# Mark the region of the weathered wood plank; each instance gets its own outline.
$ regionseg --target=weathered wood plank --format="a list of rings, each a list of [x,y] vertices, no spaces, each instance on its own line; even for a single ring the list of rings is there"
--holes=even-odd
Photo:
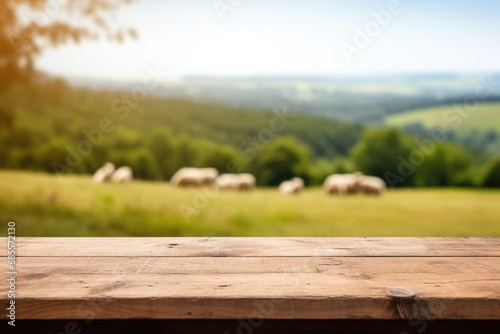
[[[192,319],[229,319],[255,317],[260,313],[262,318],[283,319],[392,319],[411,318],[468,319],[497,319],[500,312],[499,283],[491,283],[492,277],[479,281],[472,275],[466,275],[463,282],[454,282],[450,284],[439,275],[395,275],[378,279],[354,281],[348,277],[314,274],[301,274],[297,276],[277,274],[243,275],[110,275],[93,274],[83,275],[79,278],[58,274],[35,279],[36,284],[31,284],[22,274],[18,281],[27,283],[19,285],[19,295],[17,305],[19,319],[62,319],[69,318],[84,319],[91,317],[102,319],[129,318]],[[415,303],[415,312],[410,303],[403,305],[410,310],[402,313],[388,294],[388,289],[401,286],[416,292],[419,299]],[[2,307],[6,306],[2,300]]]
[[[483,257],[500,256],[500,238],[187,238],[158,238],[154,237],[146,238],[112,238],[111,244],[109,238],[25,238],[18,238],[18,256],[145,256],[152,257],[169,256],[188,257],[211,256],[243,257],[248,256],[365,256],[420,256],[437,257],[448,256],[471,257],[478,256]],[[4,239],[0,243],[0,254],[5,254],[6,243]]]
[[[288,238],[19,238],[18,242],[16,311],[19,319],[128,319],[141,318],[164,319],[233,319],[255,317],[270,319],[500,319],[500,239],[485,238]],[[0,268],[5,276],[7,262],[4,254]],[[7,307],[6,295],[0,295],[0,307]]]
[[[420,304],[418,314],[431,312],[433,316],[442,319],[497,319],[500,315],[500,276],[497,269],[480,273],[473,267],[465,266],[468,259],[457,259],[452,263],[440,263],[440,269],[428,272],[413,269],[420,265],[429,268],[432,258],[406,259],[381,258],[351,259],[339,267],[336,262],[319,264],[320,271],[310,273],[317,265],[313,263],[297,266],[303,269],[290,269],[284,273],[267,273],[265,269],[285,263],[281,259],[267,258],[256,272],[250,273],[233,264],[239,261],[251,262],[244,258],[224,258],[216,263],[226,268],[224,274],[205,272],[194,273],[193,263],[185,266],[178,262],[159,273],[150,273],[157,266],[153,263],[140,267],[124,262],[122,258],[117,258],[115,263],[107,262],[101,266],[116,268],[123,264],[120,272],[105,271],[97,273],[84,273],[85,269],[71,270],[80,265],[60,267],[55,264],[54,272],[42,269],[43,265],[50,263],[50,258],[24,258],[24,262],[42,260],[39,266],[19,266],[23,269],[18,276],[18,317],[23,318],[81,318],[95,303],[100,304],[98,318],[169,318],[173,319],[196,318],[217,318],[228,319],[248,316],[256,310],[256,303],[261,302],[275,309],[264,317],[279,319],[357,319],[400,319],[405,316],[395,312],[394,301],[388,293],[389,289],[401,287],[416,292]],[[480,258],[477,266],[495,266],[494,258]]]

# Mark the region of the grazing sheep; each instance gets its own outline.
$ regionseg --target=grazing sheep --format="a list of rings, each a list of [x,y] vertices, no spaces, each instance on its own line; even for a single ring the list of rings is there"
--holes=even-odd
[[[256,185],[256,181],[255,177],[251,174],[246,173],[236,174],[226,173],[228,174],[221,174],[216,178],[215,183],[219,189],[224,190],[235,190],[246,191],[254,189]]]
[[[336,194],[342,195],[353,194],[357,193],[359,190],[359,185],[361,174],[359,173],[352,174],[333,174],[327,177],[323,184],[324,191],[329,195]]]
[[[113,163],[106,163],[94,173],[93,177],[93,181],[96,183],[101,183],[111,181],[111,178],[115,170],[115,167]]]
[[[248,191],[253,190],[256,186],[256,179],[254,175],[247,173],[242,173],[238,175],[238,182],[239,180],[238,188],[239,190]]]
[[[116,183],[120,183],[129,182],[133,180],[133,175],[132,168],[127,166],[123,166],[119,168],[112,174],[111,178],[112,182]]]
[[[367,194],[380,195],[385,191],[386,187],[385,181],[378,177],[362,175],[359,171],[353,174],[335,174],[328,176],[323,185],[324,189],[327,194],[337,194],[341,195],[362,193]]]
[[[235,174],[226,173],[228,174],[222,174],[217,177],[215,181],[215,184],[219,189],[224,190],[233,190],[237,189],[238,185],[238,176]]]
[[[284,194],[297,194],[302,191],[304,187],[304,183],[302,179],[297,177],[295,177],[291,179],[292,180],[282,182],[279,187],[279,192],[283,193]]]
[[[298,177],[295,177],[291,179],[291,181],[295,182],[295,183],[299,189],[299,191],[303,190],[304,188],[304,180],[302,178]]]
[[[381,195],[386,189],[386,185],[384,180],[378,177],[372,176],[362,176],[360,179],[359,187],[361,192],[366,194]]]
[[[187,187],[192,186],[197,187],[203,185],[203,179],[202,174],[198,168],[187,167],[183,167],[176,172],[169,181],[175,186],[182,187]]]
[[[219,172],[214,168],[202,168],[198,170],[201,172],[202,176],[201,175],[202,180],[201,181],[202,185],[212,185],[219,174]]]
[[[183,167],[176,172],[172,177],[170,181],[173,185],[181,187],[188,187],[190,186],[195,187],[206,186],[214,184],[214,182],[218,175],[218,171],[214,168],[201,168],[187,167]]]

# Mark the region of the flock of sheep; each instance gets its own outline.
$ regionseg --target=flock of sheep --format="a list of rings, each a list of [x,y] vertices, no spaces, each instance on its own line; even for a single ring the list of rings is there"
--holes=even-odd
[[[170,181],[171,184],[178,187],[194,187],[215,186],[222,190],[249,191],[256,187],[256,179],[254,175],[247,173],[243,173],[235,174],[231,173],[221,174],[214,168],[203,168],[185,167],[178,170],[172,177]],[[344,195],[357,194],[380,195],[386,190],[386,184],[381,178],[373,176],[368,176],[357,172],[350,174],[333,174],[327,177],[323,184],[323,188],[326,194],[333,195]],[[93,176],[94,182],[99,183],[108,182],[119,183],[128,182],[133,180],[133,173],[131,167],[125,166],[115,169],[114,163],[106,163],[104,166],[98,169]],[[280,193],[287,194],[299,194],[304,188],[304,182],[300,177],[295,177],[290,180],[284,181],[280,184],[278,189]]]

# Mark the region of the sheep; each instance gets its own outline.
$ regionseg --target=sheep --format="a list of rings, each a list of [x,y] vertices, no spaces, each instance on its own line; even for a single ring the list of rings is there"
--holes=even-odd
[[[255,176],[249,173],[240,173],[242,174],[238,174],[238,182],[239,180],[238,189],[241,190],[248,191],[253,190],[256,186],[256,180]]]
[[[323,184],[324,191],[329,195],[336,194],[342,195],[353,194],[357,193],[359,190],[359,185],[361,174],[359,173],[352,174],[333,174],[327,177]]]
[[[181,187],[186,187],[190,186],[197,187],[212,185],[217,177],[219,172],[214,168],[201,168],[187,167],[183,167],[176,172],[172,177],[170,181],[173,185]]]
[[[252,174],[246,173],[236,174],[229,173],[225,174],[221,174],[216,178],[215,183],[218,188],[222,190],[235,190],[246,191],[254,189],[256,185],[256,179]]]
[[[300,191],[304,189],[304,182],[302,178],[298,177],[295,177],[290,180],[296,183],[294,184],[298,185],[297,186],[299,190]]]
[[[187,167],[183,167],[174,174],[170,180],[171,184],[180,187],[184,187],[193,186],[197,187],[203,185],[203,179],[202,174],[198,168]]]
[[[223,190],[232,190],[237,189],[238,185],[238,178],[237,174],[234,174],[228,173],[226,174],[222,174],[217,177],[215,181],[215,185],[220,189]]]
[[[363,175],[359,172],[352,174],[334,174],[329,176],[325,181],[323,185],[324,189],[327,194],[338,194],[342,195],[358,193],[380,195],[386,188],[386,183],[379,177]]]
[[[386,185],[383,179],[373,176],[362,176],[360,179],[359,188],[360,186],[360,191],[366,194],[381,195],[386,189]]]
[[[304,183],[302,179],[297,177],[295,177],[290,180],[286,181],[283,181],[278,188],[280,193],[287,194],[297,194],[302,191],[304,187]]]
[[[199,170],[201,173],[201,181],[202,185],[212,185],[219,174],[219,172],[214,168],[200,168]]]
[[[115,169],[115,167],[113,163],[106,163],[94,173],[93,177],[93,181],[96,183],[101,183],[110,181],[113,173],[114,173]]]
[[[112,182],[116,183],[120,183],[129,182],[133,180],[133,175],[132,168],[128,166],[123,166],[119,168],[112,174],[111,178]]]

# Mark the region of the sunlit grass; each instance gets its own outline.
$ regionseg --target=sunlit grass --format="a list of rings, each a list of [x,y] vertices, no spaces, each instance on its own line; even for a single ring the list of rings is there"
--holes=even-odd
[[[490,190],[452,189],[411,189],[390,191],[381,197],[327,197],[319,188],[309,189],[298,196],[286,196],[278,193],[276,189],[259,189],[250,193],[221,192],[213,196],[212,192],[190,189],[176,189],[166,183],[137,181],[131,184],[94,184],[89,176],[63,176],[60,181],[56,176],[36,173],[2,171],[0,175],[0,221],[14,220],[17,224],[17,235],[22,236],[264,236],[500,236],[500,191]],[[186,221],[178,208],[182,205],[193,208],[196,212]]]

